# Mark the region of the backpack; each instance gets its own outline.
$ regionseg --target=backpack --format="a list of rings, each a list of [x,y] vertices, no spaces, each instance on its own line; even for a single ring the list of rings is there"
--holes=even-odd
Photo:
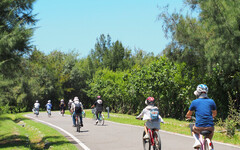
[[[159,118],[159,112],[157,108],[152,108],[150,111],[150,117],[152,121],[157,121]]]
[[[81,105],[82,104],[78,103],[76,104],[75,105],[75,113],[82,113],[82,110]]]

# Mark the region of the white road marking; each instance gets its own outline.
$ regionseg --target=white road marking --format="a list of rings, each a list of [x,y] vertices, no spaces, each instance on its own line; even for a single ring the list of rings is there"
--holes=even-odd
[[[74,140],[85,150],[90,150],[90,148],[89,148],[78,139],[73,135],[65,130],[59,127],[47,122],[40,120],[30,116],[26,115],[25,114],[26,117],[31,118],[34,120],[38,120],[36,121],[41,122],[43,123],[51,126],[60,130],[68,135]]]

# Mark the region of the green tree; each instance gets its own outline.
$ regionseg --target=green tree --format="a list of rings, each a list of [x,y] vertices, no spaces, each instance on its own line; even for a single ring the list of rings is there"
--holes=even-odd
[[[32,15],[32,10],[33,4],[36,0],[23,0],[19,1],[11,0],[2,0],[0,3],[0,62],[7,60],[10,60],[5,63],[5,65],[1,66],[0,71],[5,77],[12,77],[17,68],[20,61],[21,56],[22,56],[27,53],[31,50],[30,40],[33,32],[33,28],[32,28],[36,21],[35,16],[36,15]]]

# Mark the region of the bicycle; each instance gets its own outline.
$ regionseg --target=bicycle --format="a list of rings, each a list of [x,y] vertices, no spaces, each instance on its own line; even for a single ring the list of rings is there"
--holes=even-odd
[[[76,114],[75,113],[76,117],[76,122],[77,132],[80,132],[81,125],[80,124],[80,116]]]
[[[33,108],[32,110],[34,113],[37,118],[39,114],[39,109],[37,108]]]
[[[98,124],[104,125],[104,115],[101,113],[99,113],[98,120],[98,122],[96,122],[96,126]]]
[[[161,150],[161,142],[160,135],[158,131],[159,130],[153,129],[148,129],[149,139],[144,139],[143,137],[143,143],[144,150],[151,150],[151,147],[154,150]],[[144,130],[143,132],[143,136],[144,137],[146,133],[145,132]]]
[[[51,115],[51,109],[47,109],[48,117],[52,116]]]
[[[213,145],[212,141],[208,138],[207,138],[209,134],[213,133],[212,132],[208,130],[204,130],[200,132],[199,137],[199,141],[201,145],[200,146],[200,147],[194,149],[201,150],[213,150]],[[191,134],[194,134],[192,130],[193,130],[193,127],[195,123],[190,123],[189,128],[190,126]],[[192,118],[187,120],[191,120],[195,121],[197,119],[194,117],[190,117]]]
[[[104,125],[104,115],[101,113],[99,113],[98,119],[97,118],[97,114],[94,114],[93,116],[93,120],[97,120],[96,119],[98,120],[96,122],[96,126],[98,124]]]
[[[61,115],[64,116],[65,110],[63,109],[61,109]]]

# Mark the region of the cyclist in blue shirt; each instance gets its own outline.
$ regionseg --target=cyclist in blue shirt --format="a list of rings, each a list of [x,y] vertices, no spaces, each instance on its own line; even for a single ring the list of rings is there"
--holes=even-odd
[[[47,110],[47,114],[49,111],[50,116],[51,114],[51,109],[52,107],[51,100],[48,100],[48,103],[46,104]]]
[[[193,100],[186,115],[187,118],[190,119],[194,111],[195,111],[196,119],[195,126],[194,124],[193,129],[194,134],[193,136],[195,140],[193,147],[196,148],[200,147],[199,136],[200,132],[204,130],[208,130],[212,132],[211,133],[208,138],[212,139],[214,132],[214,126],[213,119],[217,114],[216,105],[214,101],[207,96],[208,91],[208,87],[206,85],[202,84],[198,85],[196,90],[194,93],[195,96],[196,94],[197,99]]]

